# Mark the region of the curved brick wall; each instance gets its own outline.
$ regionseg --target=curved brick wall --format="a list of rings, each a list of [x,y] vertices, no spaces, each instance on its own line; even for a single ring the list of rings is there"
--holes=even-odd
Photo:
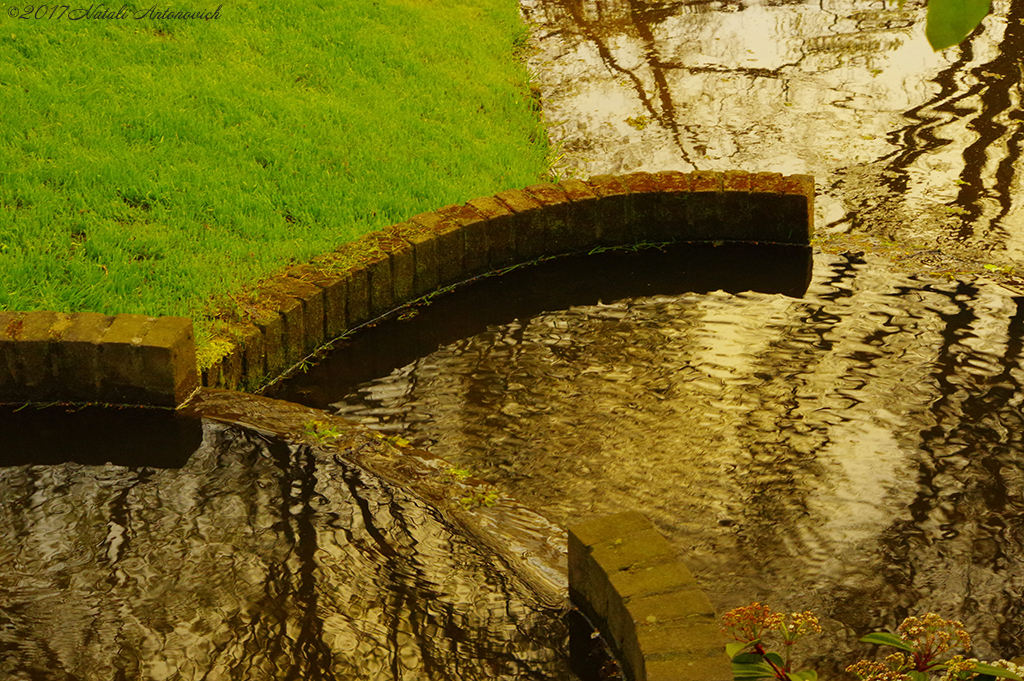
[[[641,513],[627,512],[582,522],[569,527],[569,588],[571,601],[582,610],[609,642],[629,679],[633,681],[733,681],[733,673],[716,615],[707,597],[669,543]]]
[[[699,241],[748,241],[807,244],[813,232],[813,177],[770,173],[669,171],[571,180],[507,191],[412,217],[259,283],[247,292],[220,301],[220,316],[226,323],[224,335],[210,344],[200,377],[190,319],[116,315],[0,312],[0,402],[99,402],[172,406],[184,402],[197,386],[255,390],[265,385],[325,343],[396,308],[442,288],[494,270],[549,255],[642,242]]]

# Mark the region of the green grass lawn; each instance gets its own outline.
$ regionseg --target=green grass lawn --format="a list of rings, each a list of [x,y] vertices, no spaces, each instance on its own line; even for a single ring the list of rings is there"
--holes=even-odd
[[[231,292],[293,261],[303,261],[368,232],[435,208],[537,181],[546,173],[549,149],[521,56],[527,36],[514,0],[343,0],[325,3],[288,1],[223,5],[214,19],[9,19],[10,4],[0,6],[0,309],[193,316],[201,343],[210,334],[204,311],[211,296]],[[174,10],[211,11],[218,6],[192,4]]]

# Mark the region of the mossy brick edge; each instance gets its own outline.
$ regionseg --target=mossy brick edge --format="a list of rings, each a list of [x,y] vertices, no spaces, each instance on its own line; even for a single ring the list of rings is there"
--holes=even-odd
[[[710,602],[672,546],[640,512],[631,511],[581,521],[568,527],[568,573],[570,599],[605,637],[630,681],[734,681],[731,663],[725,651],[725,640]]]
[[[175,407],[188,399],[200,385],[192,319],[179,317],[154,317],[130,314],[110,316],[96,313],[18,312],[0,311],[0,403],[41,403],[64,402]]]
[[[206,366],[198,369],[191,320],[89,313],[0,312],[0,403],[59,402],[179,406],[200,386],[258,391],[310,356],[316,348],[443,287],[542,256],[554,256],[609,246],[626,246],[645,241],[743,241],[807,245],[813,235],[814,177],[770,173],[664,171],[571,180],[510,190],[414,216],[253,284],[248,302],[227,314],[224,332],[210,343],[224,350]],[[104,345],[103,333],[113,326],[117,340]],[[157,330],[132,335],[128,323]]]

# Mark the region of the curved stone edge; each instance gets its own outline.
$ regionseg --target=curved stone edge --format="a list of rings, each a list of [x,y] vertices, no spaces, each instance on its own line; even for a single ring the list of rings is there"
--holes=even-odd
[[[725,641],[711,603],[671,545],[641,513],[627,512],[580,522],[568,527],[568,572],[570,601],[587,615],[610,644],[631,681],[733,681],[731,662],[725,652]]]
[[[645,242],[698,241],[744,241],[808,244],[813,233],[814,180],[809,176],[772,173],[666,171],[618,176],[605,175],[513,189],[419,215],[375,232],[262,281],[240,294],[219,298],[212,307],[223,328],[207,347],[199,375],[191,320],[88,313],[0,312],[0,403],[90,402],[166,406],[181,405],[198,386],[253,391],[260,389],[329,342],[397,308],[444,288],[486,273],[546,256]]]
[[[370,234],[260,283],[219,315],[230,320],[231,331],[225,338],[227,351],[203,371],[202,384],[207,387],[258,390],[328,342],[399,307],[451,285],[539,257],[642,242],[701,241],[749,241],[808,244],[813,233],[814,180],[812,176],[771,173],[663,171],[538,184],[439,208]]]

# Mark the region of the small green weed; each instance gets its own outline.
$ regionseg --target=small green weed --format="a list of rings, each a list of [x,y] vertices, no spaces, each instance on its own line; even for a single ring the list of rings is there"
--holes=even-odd
[[[337,425],[324,421],[315,421],[311,420],[303,425],[303,433],[317,445],[323,445],[328,444],[341,437],[343,433]]]
[[[494,490],[486,492],[477,492],[459,498],[459,502],[464,508],[493,507],[500,498],[498,493]]]

